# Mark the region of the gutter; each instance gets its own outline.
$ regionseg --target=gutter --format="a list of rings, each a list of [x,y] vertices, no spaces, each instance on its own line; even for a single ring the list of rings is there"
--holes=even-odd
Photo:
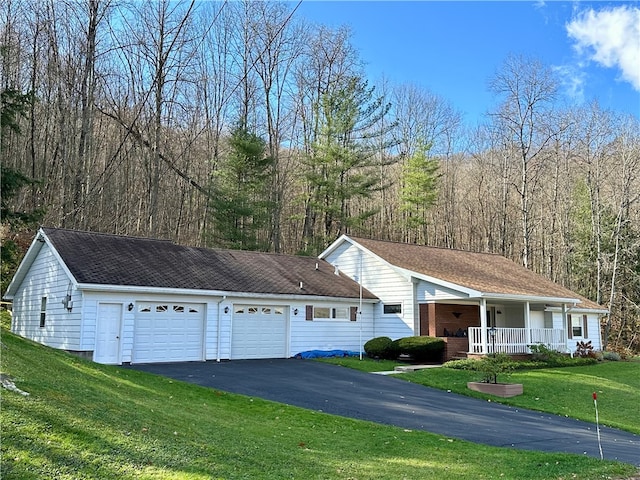
[[[80,290],[103,292],[117,292],[149,294],[160,294],[204,296],[250,298],[269,299],[273,299],[282,301],[283,298],[298,300],[325,300],[329,301],[334,300],[349,300],[347,301],[359,300],[359,296],[349,297],[318,295],[308,295],[281,293],[239,292],[216,290],[183,289],[176,287],[150,287],[142,286],[108,285],[79,283],[76,288]],[[377,303],[381,300],[377,298],[371,299],[367,298],[363,298],[363,302],[372,303]]]
[[[548,302],[570,304],[578,304],[582,302],[576,298],[548,297],[544,296],[526,295],[491,293],[481,293],[478,297],[490,300],[492,299],[526,301],[535,302]]]

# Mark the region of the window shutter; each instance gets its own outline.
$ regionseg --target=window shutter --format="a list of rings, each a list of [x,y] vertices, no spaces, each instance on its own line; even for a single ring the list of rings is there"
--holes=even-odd
[[[355,321],[357,320],[357,316],[358,308],[356,307],[350,307],[350,321]]]
[[[588,338],[588,334],[587,323],[588,323],[587,318],[587,314],[583,315],[583,338]]]
[[[567,317],[567,331],[568,339],[572,339],[573,337],[573,332],[571,314],[568,314]]]
[[[313,306],[311,305],[306,305],[306,320],[308,321],[312,321],[313,319]]]

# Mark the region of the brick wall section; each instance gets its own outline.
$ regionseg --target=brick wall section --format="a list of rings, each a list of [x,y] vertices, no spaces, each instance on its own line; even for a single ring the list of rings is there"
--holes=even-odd
[[[469,326],[480,326],[479,307],[472,305],[461,305],[435,304],[435,322],[432,322],[431,315],[429,321],[430,331],[432,328],[432,323],[435,323],[436,337],[445,336],[444,331],[446,328],[450,335],[454,335],[460,329],[466,332]],[[453,313],[460,314],[457,316]]]
[[[443,356],[443,362],[449,361],[449,360],[462,357],[466,357],[466,352],[468,352],[468,337],[441,337],[445,342],[445,348]]]

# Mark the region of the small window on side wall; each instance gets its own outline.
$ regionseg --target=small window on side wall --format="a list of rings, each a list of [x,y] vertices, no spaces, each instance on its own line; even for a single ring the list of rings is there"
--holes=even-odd
[[[569,338],[581,338],[586,337],[585,329],[586,325],[586,315],[582,316],[569,314],[567,316],[569,327]]]
[[[40,318],[40,322],[39,326],[42,328],[45,327],[46,321],[46,315],[47,297],[42,297],[41,301]]]
[[[384,304],[383,307],[383,313],[386,314],[401,314],[402,312],[402,304],[400,303],[391,303],[389,304]]]

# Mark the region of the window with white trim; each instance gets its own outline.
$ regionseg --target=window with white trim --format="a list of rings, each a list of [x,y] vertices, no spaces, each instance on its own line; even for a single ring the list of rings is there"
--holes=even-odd
[[[47,297],[42,297],[41,299],[40,320],[39,326],[44,329],[46,322],[46,315]]]
[[[306,308],[306,321],[319,320],[332,320],[357,321],[357,307],[353,306],[339,306],[335,307],[319,306],[314,306],[308,305]]]
[[[569,333],[569,338],[587,338],[588,335],[587,330],[587,323],[588,319],[587,315],[577,315],[567,314],[567,321],[569,328],[568,335]]]
[[[402,304],[400,303],[385,303],[383,306],[383,314],[387,315],[388,314],[402,314]]]

